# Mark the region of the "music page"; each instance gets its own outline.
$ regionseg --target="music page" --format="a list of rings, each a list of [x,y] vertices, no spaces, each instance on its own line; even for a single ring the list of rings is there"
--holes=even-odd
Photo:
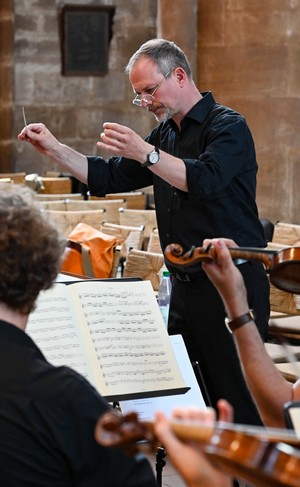
[[[87,376],[104,397],[114,401],[135,397],[152,397],[161,395],[185,393],[188,389],[183,379],[150,282],[146,281],[96,281],[90,280],[65,285],[61,283],[56,283],[47,304],[47,295],[50,291],[45,291],[39,300],[37,309],[30,318],[28,331],[40,347],[49,361],[56,365],[63,363],[72,367]],[[52,332],[47,328],[53,320]],[[39,326],[35,325],[39,314]],[[66,297],[62,291],[66,289]],[[45,325],[47,331],[42,330]]]

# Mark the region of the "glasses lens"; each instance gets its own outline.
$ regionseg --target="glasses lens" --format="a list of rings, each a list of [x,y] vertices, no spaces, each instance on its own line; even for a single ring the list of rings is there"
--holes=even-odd
[[[147,107],[148,105],[153,103],[154,98],[152,95],[148,94],[144,95],[139,98],[135,98],[132,103],[140,107]]]
[[[142,102],[141,99],[135,98],[132,102],[133,104],[140,107],[142,106]]]

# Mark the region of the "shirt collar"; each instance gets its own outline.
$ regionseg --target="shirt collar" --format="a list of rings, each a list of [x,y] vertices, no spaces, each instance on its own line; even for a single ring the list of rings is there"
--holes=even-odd
[[[182,121],[181,126],[184,120],[189,118],[193,119],[199,123],[203,123],[211,109],[216,102],[213,96],[211,90],[206,92],[201,92],[202,97],[191,109],[186,115]],[[173,129],[177,127],[174,121],[170,118],[169,122]]]
[[[216,103],[214,98],[211,92],[209,91],[207,92],[202,92],[201,94],[203,98],[193,106],[191,110],[187,113],[186,118],[192,118],[199,122],[199,123],[203,123],[212,107]]]

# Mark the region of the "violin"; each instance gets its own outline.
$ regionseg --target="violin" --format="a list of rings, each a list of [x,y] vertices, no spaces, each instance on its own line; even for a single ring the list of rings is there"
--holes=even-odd
[[[278,250],[268,250],[257,248],[236,247],[238,248],[228,248],[233,259],[238,259],[257,260],[263,263],[267,273],[269,273],[271,283],[276,287],[284,291],[296,294],[300,294],[300,247],[291,247]],[[174,243],[167,246],[164,253],[166,259],[172,266],[185,269],[194,265],[200,262],[212,262],[215,258],[216,254],[213,245],[206,248],[193,246],[191,249],[184,253],[181,245]]]
[[[178,438],[184,441],[193,441],[201,444],[204,453],[215,467],[220,469],[236,478],[249,482],[257,487],[300,487],[300,451],[295,447],[300,445],[300,439],[288,430],[237,425],[229,423],[219,422],[209,424],[183,421],[173,421],[170,426]],[[138,442],[145,440],[151,445],[157,446],[158,442],[154,432],[154,423],[150,421],[139,421],[137,413],[133,412],[123,416],[113,411],[109,411],[103,414],[99,419],[96,426],[95,435],[96,440],[103,446],[121,446],[131,453],[138,450]]]

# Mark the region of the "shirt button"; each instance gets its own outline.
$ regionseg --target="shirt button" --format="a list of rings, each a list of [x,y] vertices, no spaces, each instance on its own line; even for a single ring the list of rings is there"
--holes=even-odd
[[[168,233],[166,235],[168,239],[170,236],[170,234]]]
[[[171,210],[171,208],[167,208],[167,212],[170,212]]]

